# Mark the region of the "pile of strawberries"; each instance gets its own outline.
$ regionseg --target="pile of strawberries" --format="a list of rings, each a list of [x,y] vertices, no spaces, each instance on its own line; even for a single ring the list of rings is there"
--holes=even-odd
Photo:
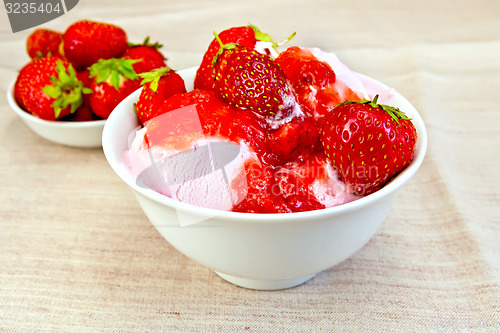
[[[142,44],[130,44],[123,28],[110,24],[85,20],[72,23],[63,33],[46,29],[36,29],[27,39],[26,45],[28,54],[33,59],[20,70],[15,86],[15,98],[19,106],[28,112],[44,120],[88,121],[98,119],[106,119],[117,104],[141,85],[141,74],[161,67],[164,71],[169,70],[159,49],[161,45],[157,43],[150,43],[147,37]]]

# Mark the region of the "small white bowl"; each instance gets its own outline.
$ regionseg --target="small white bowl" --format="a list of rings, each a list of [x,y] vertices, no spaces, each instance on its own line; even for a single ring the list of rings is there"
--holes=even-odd
[[[36,133],[40,136],[50,141],[60,144],[74,147],[89,148],[101,147],[102,143],[102,133],[106,120],[80,121],[50,121],[44,120],[30,114],[19,107],[15,99],[14,94],[15,78],[10,84],[7,91],[7,99],[10,106],[27,125]]]
[[[360,249],[370,240],[386,217],[396,193],[415,173],[423,161],[427,146],[427,133],[422,119],[416,110],[406,99],[396,92],[392,97],[380,96],[379,101],[399,107],[414,121],[418,135],[417,148],[414,160],[406,169],[382,189],[359,200],[335,207],[314,211],[286,214],[256,214],[221,211],[198,207],[171,199],[152,190],[138,186],[136,180],[122,161],[123,152],[128,149],[128,137],[139,125],[133,106],[140,93],[136,91],[118,105],[106,122],[103,134],[103,149],[106,157],[113,170],[133,191],[140,205],[152,224],[168,242],[185,255],[213,270],[224,279],[234,284],[252,289],[271,290],[293,287],[307,281],[317,273],[327,269],[347,259]],[[187,90],[191,89],[196,68],[177,71],[186,80]],[[373,79],[360,75],[363,82],[372,87],[387,87]],[[181,227],[186,219],[200,222]]]

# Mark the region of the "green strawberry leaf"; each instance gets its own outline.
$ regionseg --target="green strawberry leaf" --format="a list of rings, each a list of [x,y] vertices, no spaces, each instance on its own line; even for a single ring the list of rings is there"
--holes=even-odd
[[[241,45],[234,43],[230,43],[224,44],[221,40],[217,33],[214,30],[213,33],[216,39],[219,43],[220,47],[213,60],[212,61],[212,68],[215,68],[216,63],[219,56],[226,50],[234,49]]]
[[[346,101],[342,103],[339,103],[339,105],[361,104],[365,104],[369,105],[374,108],[379,108],[383,110],[389,114],[396,122],[399,126],[400,124],[399,120],[403,119],[404,120],[411,120],[411,118],[409,118],[398,108],[391,106],[377,103],[379,95],[378,94],[373,98],[372,102],[371,100],[351,101]]]
[[[57,65],[57,69],[58,79],[63,85],[71,82],[71,77],[68,73],[65,67],[62,63],[62,61],[58,61]]]
[[[248,26],[253,29],[255,34],[255,38],[260,41],[268,42],[272,43],[274,50],[277,51],[277,48],[282,45],[290,41],[296,34],[296,32],[293,32],[290,36],[283,40],[279,42],[275,42],[272,37],[268,34],[261,31],[258,27],[251,23],[249,23]]]
[[[154,44],[149,42],[150,37],[148,35],[141,44],[137,43],[128,42],[129,47],[142,46],[146,46],[154,48],[158,50],[159,49],[163,47],[163,44],[158,43],[160,42],[155,42]]]
[[[120,75],[118,71],[114,70],[112,70],[111,73],[111,85],[117,90],[119,90],[120,79]]]
[[[162,67],[154,69],[149,72],[141,73],[137,75],[144,80],[141,81],[141,85],[143,85],[150,82],[150,89],[156,92],[158,88],[160,78],[171,72],[171,68],[164,66],[166,67]]]
[[[255,34],[255,38],[260,41],[262,41],[269,42],[273,44],[273,47],[277,46],[277,44],[272,38],[269,34],[262,32],[258,27],[251,23],[249,23],[248,26],[253,29]]]
[[[99,59],[96,63],[89,67],[89,71],[90,73],[89,78],[96,78],[96,83],[101,83],[106,82],[112,86],[117,90],[119,90],[120,82],[122,77],[132,80],[138,79],[138,77],[132,65],[135,63],[140,61],[142,59],[109,58],[111,59]]]
[[[50,80],[52,84],[42,87],[42,91],[48,96],[54,99],[52,106],[56,119],[60,117],[61,111],[65,109],[69,106],[71,107],[70,112],[74,113],[83,102],[82,93],[89,93],[90,89],[83,87],[83,83],[76,78],[76,72],[71,64],[66,68],[60,59],[56,66],[56,72],[57,76],[50,76]]]
[[[50,85],[42,88],[42,91],[48,96],[55,99],[59,98],[60,94],[61,96],[62,91],[60,87],[55,85]]]

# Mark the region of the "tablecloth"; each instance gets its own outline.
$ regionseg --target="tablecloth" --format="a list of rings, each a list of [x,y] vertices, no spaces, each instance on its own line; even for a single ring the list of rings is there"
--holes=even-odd
[[[317,47],[337,54],[351,69],[375,78],[395,88],[416,106],[426,123],[429,136],[429,150],[420,171],[401,189],[385,222],[368,244],[348,260],[319,274],[301,286],[279,291],[256,291],[234,286],[185,256],[166,242],[148,221],[128,187],[112,172],[101,149],[79,149],[54,144],[35,135],[7,105],[5,94],[8,85],[28,59],[24,42],[33,29],[12,34],[4,8],[0,8],[0,307],[0,332],[336,332],[500,332],[500,179],[498,175],[500,123],[500,2],[496,0],[458,1],[342,1],[260,1],[142,1],[82,0],[70,12],[41,26],[61,32],[74,21],[87,18],[112,23],[123,27],[131,41],[141,41],[147,36],[164,44],[163,51],[171,68],[180,69],[198,65],[214,31],[251,22],[280,40],[297,31],[290,45]]]

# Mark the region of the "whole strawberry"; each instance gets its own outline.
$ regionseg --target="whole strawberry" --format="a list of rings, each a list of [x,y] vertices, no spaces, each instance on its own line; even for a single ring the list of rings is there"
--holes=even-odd
[[[129,59],[135,59],[140,61],[133,64],[133,68],[137,74],[148,72],[154,69],[166,66],[165,62],[165,58],[159,50],[163,45],[162,45],[157,42],[153,44],[149,42],[149,37],[147,37],[142,44],[130,44],[130,48],[126,50],[122,57]]]
[[[224,44],[233,43],[247,47],[251,49],[255,49],[258,41],[268,42],[271,48],[275,48],[279,45],[273,41],[270,35],[263,32],[252,23],[247,26],[232,27],[223,31],[218,34],[218,37]],[[194,82],[194,88],[212,90],[214,85],[215,74],[213,70],[213,60],[219,51],[220,47],[219,41],[215,37],[209,45],[208,49],[204,54],[202,61],[197,71]],[[269,48],[263,48],[262,52],[270,53],[271,52]],[[283,43],[287,41],[294,36],[294,34],[282,42]]]
[[[338,168],[340,177],[353,188],[354,193],[360,195],[370,194],[384,186],[386,182],[403,170],[413,160],[417,134],[414,125],[399,109],[390,106],[377,104],[378,95],[371,101],[366,100],[354,102],[345,102],[334,108],[332,112],[325,116],[322,131],[321,141],[326,155],[334,166]]]
[[[214,69],[216,74],[214,87],[216,96],[225,100],[230,104],[238,108],[250,110],[272,120],[279,120],[289,115],[293,110],[295,103],[291,86],[283,71],[272,58],[247,47],[232,43],[224,44],[219,40],[221,47],[220,51],[214,60]]]
[[[214,79],[213,67],[212,63],[214,58],[220,49],[220,45],[216,38],[214,38],[208,48],[204,55],[195,77],[194,86],[195,89],[213,89]],[[220,40],[224,43],[235,43],[252,48],[255,46],[256,40],[254,30],[249,26],[242,26],[238,27],[234,27],[225,30],[219,33]]]
[[[74,68],[66,61],[57,57],[51,56],[34,59],[24,67],[20,71],[15,84],[15,98],[20,107],[38,117],[47,120],[56,120],[75,112],[83,102],[82,94],[92,92],[88,89],[83,87],[82,82],[78,79]]]
[[[139,74],[139,76],[143,79],[141,83],[143,86],[141,93],[136,105],[137,116],[142,124],[151,119],[152,114],[155,114],[166,99],[178,93],[185,93],[186,91],[184,80],[173,70],[168,67],[161,67],[145,73]]]
[[[86,20],[82,20],[74,23],[68,27],[63,36],[64,44],[64,53],[66,57],[74,66],[78,71],[95,63],[100,59],[119,58],[127,50],[128,46],[127,37],[125,31],[117,26],[105,23]]]
[[[62,57],[63,50],[62,46],[63,36],[61,33],[51,30],[42,28],[40,28],[33,31],[27,38],[26,45],[27,53],[32,59],[38,57],[44,57],[49,55],[49,54],[53,56]]]
[[[89,78],[91,79],[90,88],[93,92],[88,98],[90,107],[93,113],[102,118],[107,119],[109,115],[120,102],[130,94],[140,87],[140,81],[132,66],[135,61],[121,58],[112,58],[110,59],[101,59],[89,68],[90,74]]]

